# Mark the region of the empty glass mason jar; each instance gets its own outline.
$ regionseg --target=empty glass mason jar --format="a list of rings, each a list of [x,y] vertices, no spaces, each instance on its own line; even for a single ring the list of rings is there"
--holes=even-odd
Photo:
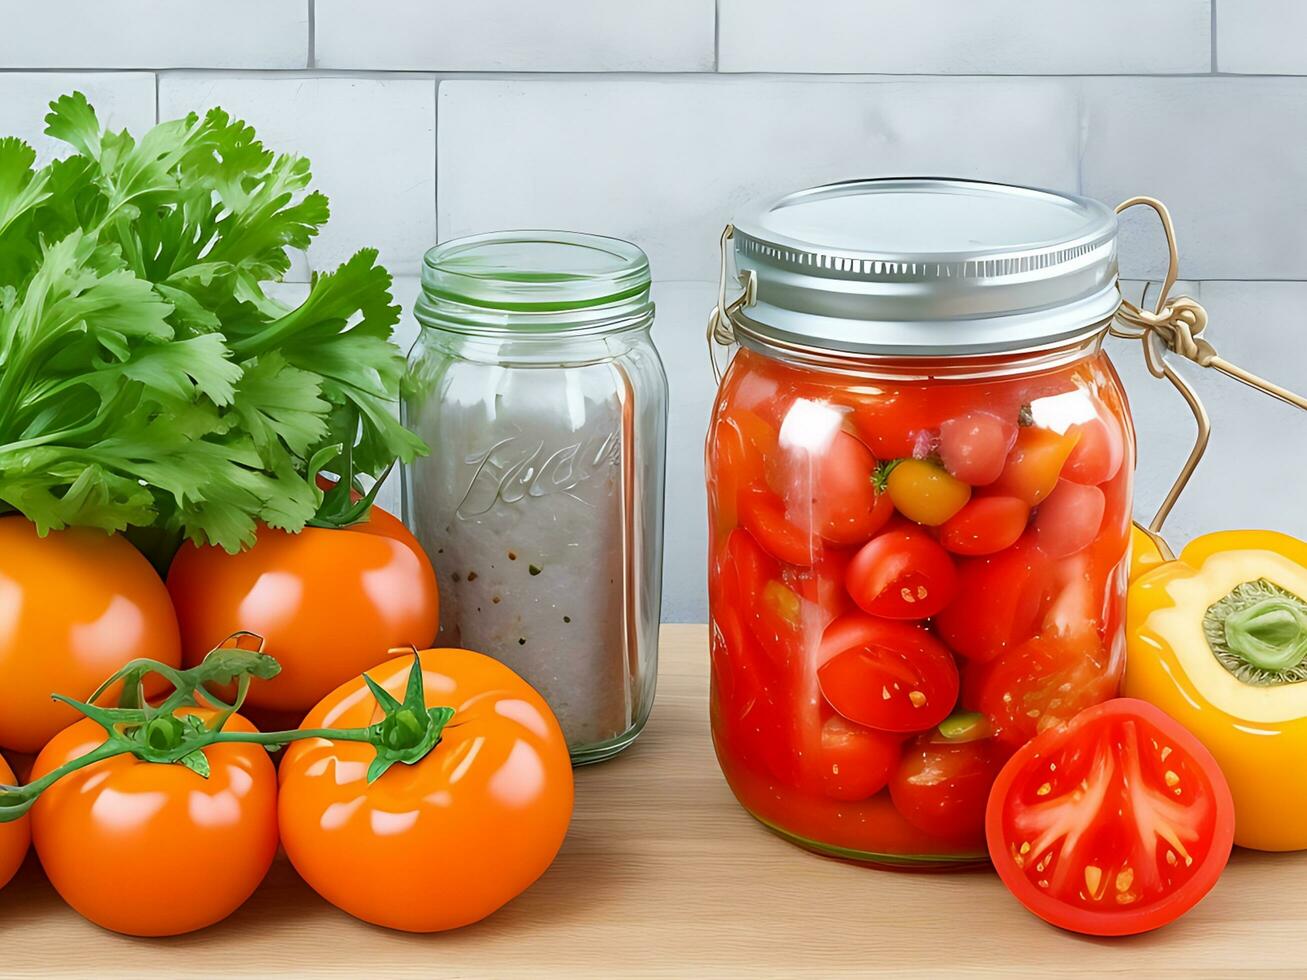
[[[654,315],[647,258],[638,247],[620,240],[584,234],[533,231],[489,234],[445,242],[426,253],[416,315],[423,329],[411,355],[403,419],[432,449],[403,473],[404,516],[437,569],[441,601],[440,644],[477,650],[506,663],[542,693],[558,717],[577,765],[611,757],[631,743],[644,725],[654,698],[660,613],[667,381],[650,333]]]
[[[737,798],[761,822],[807,848],[872,864],[936,867],[986,860],[984,817],[989,788],[1006,758],[1038,732],[1116,693],[1124,662],[1123,618],[1131,516],[1133,434],[1124,392],[1100,342],[1119,303],[1114,212],[1095,201],[974,181],[872,180],[814,188],[759,207],[728,231],[746,294],[714,319],[714,335],[741,344],[718,392],[707,440],[713,736],[720,764]]]

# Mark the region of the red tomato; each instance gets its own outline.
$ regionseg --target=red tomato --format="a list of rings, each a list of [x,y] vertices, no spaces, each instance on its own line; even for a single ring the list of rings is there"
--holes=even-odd
[[[958,588],[956,598],[935,617],[935,629],[952,650],[970,659],[987,661],[1034,635],[1053,593],[1055,585],[1055,571],[1052,561],[1034,545],[1033,534],[1029,532],[1013,546],[992,556],[964,559],[958,563]]]
[[[944,840],[970,845],[983,852],[985,807],[987,798],[1002,761],[1001,753],[991,740],[984,739],[966,742],[949,742],[933,732],[920,736],[906,746],[901,760],[889,784],[891,797],[897,809],[913,826]]]
[[[940,543],[951,552],[968,556],[986,555],[1001,551],[1015,544],[1025,530],[1029,519],[1030,509],[1021,499],[1005,496],[974,497],[953,517],[940,527]]]
[[[281,675],[251,688],[248,701],[252,707],[287,711],[305,711],[334,687],[389,657],[390,648],[430,645],[438,627],[438,593],[432,566],[415,539],[393,516],[374,506],[369,520],[340,530],[309,527],[294,535],[261,526],[255,546],[234,556],[218,548],[183,545],[170,568],[167,581],[181,626],[185,663],[193,666],[234,631],[245,630],[264,636],[266,652],[282,663]]]
[[[22,864],[28,851],[30,843],[30,815],[25,815],[17,820],[0,824],[0,889],[9,882]],[[0,786],[16,785],[15,773],[1,756],[0,759]]]
[[[818,654],[818,680],[822,695],[839,714],[856,723],[885,732],[908,733],[930,729],[950,714],[957,700],[959,679],[956,665],[948,650],[923,628],[913,624],[854,613],[837,619],[825,631]]]
[[[801,566],[811,566],[820,553],[819,543],[810,534],[787,519],[785,504],[782,498],[763,485],[755,485],[742,492],[739,505],[740,523],[766,551],[779,560]]]
[[[1005,741],[1023,743],[1050,726],[1067,721],[1083,709],[1116,695],[1117,673],[1109,669],[1101,642],[1095,630],[1081,627],[1076,633],[1038,634],[987,663],[967,666],[965,701],[968,707],[984,712]]]
[[[779,466],[791,472],[777,478],[792,522],[833,543],[844,545],[864,542],[883,526],[893,512],[894,506],[888,495],[877,492],[873,480],[877,460],[857,438],[842,430],[837,430],[829,442],[818,451],[790,450],[783,452]]]
[[[848,801],[864,800],[885,788],[899,756],[900,740],[895,736],[858,725],[834,714],[823,723],[821,738],[821,759],[824,794],[832,799]]]
[[[845,385],[844,396],[850,398],[853,420],[859,435],[878,459],[885,460],[911,457],[919,450],[931,448],[936,440],[936,432],[946,420],[961,416],[981,404],[994,407],[1001,413],[1003,404],[1011,402],[1014,417],[1020,404],[1019,386],[1000,383],[994,386],[971,383],[925,385],[913,382],[899,384],[880,384],[865,391]]]
[[[727,547],[728,562],[722,567],[722,574],[735,577],[730,602],[762,646],[779,666],[789,664],[796,655],[803,638],[804,600],[781,581],[781,565],[762,550],[747,531],[737,528],[728,538]]]
[[[990,494],[1016,496],[1033,507],[1046,498],[1055,486],[1065,463],[1078,441],[1079,433],[1073,429],[1064,434],[1059,434],[1047,429],[1029,426],[1022,428],[1000,476],[989,487]]]
[[[973,486],[981,486],[991,483],[998,478],[1016,441],[1018,428],[1015,422],[999,418],[991,412],[975,410],[943,422],[940,427],[938,454],[946,469],[955,477]]]
[[[1072,426],[1072,431],[1078,434],[1078,442],[1067,459],[1062,471],[1063,478],[1080,484],[1097,485],[1111,480],[1120,469],[1124,458],[1124,443],[1123,424],[1095,397],[1093,403],[1097,418]]]
[[[573,809],[573,776],[568,750],[558,722],[540,695],[505,665],[480,654],[456,648],[421,652],[427,706],[451,706],[455,713],[436,746],[416,764],[395,764],[372,783],[366,778],[375,750],[367,743],[313,739],[292,743],[281,762],[278,819],[286,854],[303,880],[333,905],[369,923],[412,932],[433,932],[460,927],[484,918],[524,891],[549,867],[563,842]],[[303,728],[356,728],[378,723],[383,712],[361,677],[340,686],[307,715]],[[373,668],[368,676],[398,700],[403,697],[413,658],[407,654]]]
[[[712,679],[713,683],[711,703],[714,738],[728,741],[731,755],[742,760],[759,772],[789,783],[797,776],[793,745],[793,720],[782,683],[782,674],[739,620],[739,616],[732,607],[714,607],[712,617],[714,630],[711,639]]]
[[[825,548],[817,562],[810,568],[787,566],[782,569],[782,581],[809,603],[820,608],[830,619],[847,611],[850,600],[845,584],[851,557],[847,551],[834,548]]]
[[[846,580],[849,594],[864,611],[873,615],[893,619],[924,619],[936,614],[953,599],[957,588],[957,575],[952,559],[940,545],[925,533],[914,529],[888,531],[871,540],[856,553],[849,565]]]
[[[103,928],[135,936],[171,936],[200,929],[224,919],[242,905],[262,881],[277,851],[276,771],[264,747],[247,743],[224,743],[203,749],[211,770],[207,779],[179,764],[156,764],[126,754],[93,763],[58,780],[38,798],[31,812],[33,843],[48,878],[63,898],[80,914]],[[34,780],[104,744],[103,728],[85,718],[58,734],[40,753],[33,772]],[[151,872],[167,873],[182,872],[191,885],[180,892]],[[253,726],[236,714],[225,723],[224,731],[254,731]],[[201,709],[180,709],[178,713],[211,718],[214,713]]]
[[[732,752],[758,771],[789,782],[796,777],[793,738],[794,717],[789,708],[781,662],[764,652],[753,628],[744,619],[754,599],[744,597],[740,576],[729,551],[725,562],[720,559],[710,582],[711,616],[714,629],[711,636],[713,737],[727,739]],[[748,538],[747,532],[736,531],[731,540],[746,555],[750,546],[761,554],[752,540],[735,542],[735,534]]]
[[[724,465],[730,468],[739,478],[741,487],[752,483],[765,481],[768,462],[777,453],[777,433],[775,427],[753,412],[746,409],[738,409],[723,417],[716,434]]]
[[[746,409],[737,409],[720,417],[709,438],[708,464],[712,477],[710,488],[713,498],[714,523],[719,535],[729,533],[739,522],[738,507],[741,493],[753,485],[766,486],[767,459],[776,454],[776,429],[753,412]]]
[[[1172,922],[1199,902],[1213,887],[1231,855],[1234,830],[1234,805],[1228,785],[1213,757],[1193,735],[1159,709],[1139,700],[1117,699],[1085,710],[1066,724],[1049,729],[1017,751],[996,779],[985,816],[990,858],[1004,883],[1027,909],[1058,927],[1091,935],[1112,936],[1138,934]]]
[[[0,517],[0,746],[19,752],[37,753],[54,735],[81,717],[72,707],[50,700],[53,692],[84,700],[104,679],[135,658],[150,658],[178,667],[181,658],[177,619],[162,581],[146,559],[124,537],[86,528],[71,528],[39,537],[33,524],[21,516]]]
[[[1040,506],[1034,524],[1038,546],[1052,558],[1063,558],[1081,551],[1093,543],[1102,525],[1106,506],[1106,497],[1101,489],[1063,479],[1058,482],[1054,490]]]

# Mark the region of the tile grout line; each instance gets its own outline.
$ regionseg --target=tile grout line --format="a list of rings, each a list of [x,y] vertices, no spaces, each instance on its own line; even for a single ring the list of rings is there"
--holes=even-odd
[[[1210,39],[1210,49],[1211,71],[1214,74],[1218,73],[1217,20],[1217,6],[1218,0],[1210,0],[1210,23],[1209,27]]]
[[[714,0],[714,72],[721,72],[720,59],[721,21],[721,0]]]
[[[307,0],[307,27],[308,33],[306,57],[307,63],[306,67],[310,69],[316,68],[316,0]]]

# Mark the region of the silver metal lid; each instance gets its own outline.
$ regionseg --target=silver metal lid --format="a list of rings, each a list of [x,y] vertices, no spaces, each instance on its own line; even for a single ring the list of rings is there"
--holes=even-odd
[[[1057,346],[1096,333],[1119,306],[1116,213],[1097,201],[1031,188],[968,180],[923,178],[853,180],[804,190],[752,209],[733,226],[736,268],[755,275],[756,299],[736,314],[742,340],[874,355],[982,354]]]

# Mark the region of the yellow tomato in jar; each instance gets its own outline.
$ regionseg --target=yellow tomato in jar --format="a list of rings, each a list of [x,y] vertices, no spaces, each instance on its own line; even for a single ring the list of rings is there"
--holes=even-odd
[[[949,520],[965,506],[971,497],[971,487],[939,466],[926,460],[907,459],[899,462],[890,469],[886,482],[886,488],[897,510],[911,520],[924,525],[937,526]]]

